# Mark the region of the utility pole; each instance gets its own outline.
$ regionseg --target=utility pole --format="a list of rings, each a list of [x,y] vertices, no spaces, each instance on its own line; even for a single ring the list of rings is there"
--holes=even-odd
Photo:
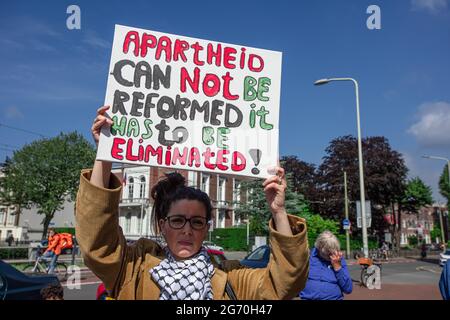
[[[249,231],[250,227],[249,229],[250,225],[249,217],[247,214],[247,227],[246,225],[247,229],[246,231],[247,243],[247,251],[250,251],[249,246],[249,236],[250,232]]]
[[[443,246],[443,252],[445,252],[446,248],[445,236],[444,232],[443,219],[443,214],[442,209],[440,203],[438,205],[439,215],[441,231],[441,239]]]
[[[347,184],[347,178],[346,171],[344,171],[344,183],[345,201],[345,219],[347,220],[349,219],[348,208],[348,203]],[[346,259],[349,259],[350,255],[350,242],[349,229],[346,229]]]

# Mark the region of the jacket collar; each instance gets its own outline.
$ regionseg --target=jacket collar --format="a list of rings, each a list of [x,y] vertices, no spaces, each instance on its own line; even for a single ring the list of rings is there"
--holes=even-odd
[[[153,279],[150,275],[149,270],[159,264],[162,260],[155,257],[149,255],[146,260],[145,266],[142,271],[144,274],[143,293],[142,291],[143,299],[147,300],[158,300],[160,295],[160,289],[157,283]],[[213,277],[211,279],[211,286],[213,293],[213,300],[219,300],[224,298],[225,292],[225,288],[227,280],[227,273],[219,269],[215,268]]]

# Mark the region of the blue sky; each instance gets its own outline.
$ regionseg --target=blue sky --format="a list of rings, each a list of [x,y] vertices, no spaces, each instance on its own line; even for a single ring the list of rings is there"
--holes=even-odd
[[[326,77],[355,77],[360,85],[362,131],[364,136],[384,135],[388,138],[393,148],[403,154],[412,176],[419,176],[434,189],[435,200],[444,200],[437,192],[437,182],[445,162],[422,159],[420,155],[429,154],[450,158],[450,0],[346,1],[319,0],[313,1],[166,1],[1,1],[0,8],[0,97],[0,159],[12,154],[11,148],[19,148],[39,136],[7,128],[4,124],[51,136],[76,129],[90,139],[89,129],[97,107],[103,104],[113,35],[114,23],[187,36],[279,51],[283,52],[282,86],[280,120],[280,155],[295,155],[308,162],[319,164],[329,141],[338,136],[357,133],[354,91],[351,83],[333,83],[319,87],[312,86],[315,80]],[[75,3],[81,8],[81,30],[66,29],[67,7]],[[377,4],[381,10],[381,30],[369,30],[366,25],[368,5]]]

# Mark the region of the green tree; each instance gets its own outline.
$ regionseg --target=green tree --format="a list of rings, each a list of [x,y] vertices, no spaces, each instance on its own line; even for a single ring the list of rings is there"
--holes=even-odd
[[[317,180],[316,169],[315,165],[305,162],[301,160],[296,156],[285,156],[281,157],[280,162],[286,173],[291,175],[292,183],[293,190],[303,195],[308,202],[312,202],[311,205],[316,200],[317,192],[316,188]]]
[[[250,232],[257,236],[264,236],[268,235],[268,222],[271,216],[271,213],[267,203],[263,187],[262,186],[263,180],[259,179],[247,181],[242,183],[242,189],[247,192],[248,196],[246,203],[240,203],[236,210],[236,214],[241,216],[243,218],[250,218]],[[307,212],[308,208],[303,196],[293,191],[291,177],[287,174],[287,181],[288,185],[286,189],[285,202],[286,211],[290,214],[299,214],[303,212]]]
[[[442,239],[441,236],[441,231],[440,226],[438,223],[436,226],[435,224],[433,228],[430,232],[431,241],[433,242],[436,241],[437,238]],[[442,241],[441,239],[440,241]]]
[[[38,214],[43,215],[42,223],[44,227],[43,239],[46,235],[48,227],[56,211],[61,210],[66,199],[75,201],[81,169],[92,166],[95,159],[95,148],[82,136],[75,132],[65,134],[61,134],[53,138],[37,140],[25,146],[20,150],[15,152],[11,160],[7,161],[3,169],[4,176],[0,181],[0,197],[2,204],[12,204],[17,205],[21,208],[30,208],[33,204],[38,208]]]
[[[402,196],[401,202],[402,208],[408,211],[408,212],[417,213],[421,207],[427,205],[431,205],[433,201],[431,188],[424,183],[419,177],[417,177],[412,179],[407,182],[403,197]]]
[[[290,214],[299,216],[306,220],[308,240],[310,247],[312,247],[318,235],[327,229],[337,235],[339,228],[338,222],[324,218],[317,214],[313,214],[310,209],[302,194],[294,191],[292,186],[293,184],[291,175],[287,173],[287,180],[288,186],[286,190],[285,203],[286,211]],[[260,236],[268,236],[268,221],[271,216],[270,210],[267,204],[262,186],[262,180],[251,180],[243,183],[242,188],[248,190],[248,200],[245,204],[241,204],[235,212],[243,217],[250,217],[250,231],[253,235]]]
[[[447,207],[450,203],[450,181],[449,177],[448,164],[446,164],[440,177],[439,184],[440,193],[447,199]]]
[[[319,234],[327,230],[338,236],[339,228],[339,223],[333,220],[324,218],[317,214],[315,214],[305,211],[298,215],[306,220],[307,228],[308,241],[311,249],[313,247],[316,240]]]
[[[378,234],[379,238],[383,237],[385,229],[390,227],[393,234],[399,234],[399,230],[394,228],[398,223],[391,226],[387,225],[383,215],[390,213],[394,210],[394,205],[404,194],[404,183],[406,179],[408,170],[400,153],[392,149],[387,138],[381,136],[363,138],[362,146],[366,200],[370,200],[372,205],[372,227],[368,230],[369,234]],[[344,206],[344,195],[343,172],[346,171],[348,184],[348,195],[350,203],[350,219],[353,225],[356,225],[356,208],[355,201],[360,200],[359,165],[357,139],[349,135],[332,140],[326,150],[326,156],[317,171],[317,204],[313,207],[322,216],[340,220],[343,216]],[[394,246],[398,245],[400,237],[394,237]],[[355,233],[361,233],[357,229]]]
[[[421,207],[427,205],[431,205],[433,201],[432,196],[432,191],[430,187],[426,185],[418,176],[406,182],[403,194],[398,201],[398,212],[400,213],[404,212],[409,213],[417,213]],[[395,235],[396,243],[400,243],[400,230],[396,229]],[[398,214],[398,225],[401,226],[401,214]]]

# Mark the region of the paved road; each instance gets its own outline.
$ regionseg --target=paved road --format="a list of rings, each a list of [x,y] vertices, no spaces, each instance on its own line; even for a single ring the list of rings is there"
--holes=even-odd
[[[64,296],[65,300],[96,300],[96,294],[97,288],[101,282],[90,270],[82,270],[80,277],[80,285],[77,287],[73,285],[74,282],[70,278],[66,281],[62,281],[61,283],[64,289]]]
[[[422,261],[411,259],[403,259],[382,264],[381,290],[374,289],[370,290],[364,287],[360,286],[360,267],[356,264],[348,266],[353,281],[353,294],[346,296],[346,300],[418,300],[442,300],[439,290],[438,284],[442,270],[435,260]]]

